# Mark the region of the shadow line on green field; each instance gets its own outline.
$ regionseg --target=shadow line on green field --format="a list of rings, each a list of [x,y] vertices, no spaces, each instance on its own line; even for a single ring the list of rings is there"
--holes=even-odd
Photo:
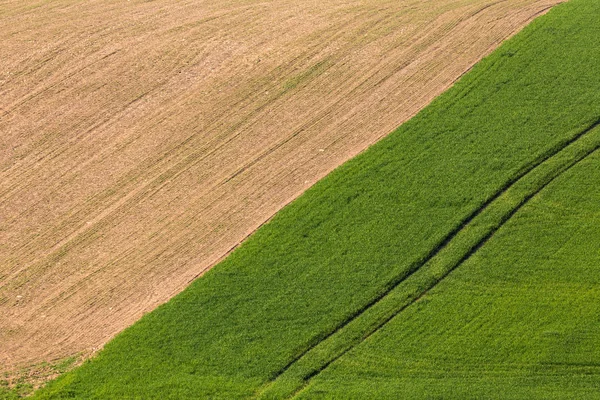
[[[379,295],[345,319],[332,330],[316,338],[299,354],[274,374],[270,381],[257,394],[257,398],[279,398],[292,397],[308,385],[309,381],[350,350],[373,334],[408,307],[416,302],[488,242],[495,233],[531,199],[561,175],[600,148],[600,130],[594,131],[600,124],[600,118],[585,129],[552,147],[520,170],[480,206],[465,218],[453,229],[427,254],[387,284]],[[361,324],[362,317],[374,319]],[[456,258],[456,253],[463,254]]]

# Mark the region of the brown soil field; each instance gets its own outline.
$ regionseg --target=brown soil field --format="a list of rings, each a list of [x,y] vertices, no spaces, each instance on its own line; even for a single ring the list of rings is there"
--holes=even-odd
[[[210,1],[206,0],[155,1],[143,0],[0,0],[0,372],[80,353],[89,354],[146,313],[173,296],[223,257],[266,220],[326,174],[385,135],[420,110],[497,45],[560,0],[235,0]]]

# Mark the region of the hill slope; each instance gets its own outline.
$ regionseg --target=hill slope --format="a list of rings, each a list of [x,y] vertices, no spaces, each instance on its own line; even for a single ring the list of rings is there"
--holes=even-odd
[[[301,395],[365,395],[364,390],[378,391],[365,381],[374,376],[383,393],[399,394],[402,389],[420,393],[432,380],[441,394],[449,381],[426,374],[439,365],[451,370],[454,353],[440,352],[453,341],[465,344],[457,333],[472,329],[473,347],[460,353],[467,373],[482,374],[469,368],[478,365],[500,374],[498,380],[469,380],[480,393],[498,394],[498,388],[511,383],[507,376],[522,384],[523,393],[542,395],[546,389],[561,382],[549,380],[535,393],[538,376],[509,363],[541,347],[522,349],[531,341],[518,336],[536,324],[522,326],[510,314],[497,325],[512,328],[502,335],[484,320],[469,324],[489,303],[476,291],[497,279],[510,295],[504,304],[517,308],[519,292],[524,303],[535,293],[511,284],[528,275],[534,288],[545,282],[566,286],[560,260],[548,271],[536,263],[538,253],[532,252],[527,265],[538,265],[528,273],[510,272],[510,256],[495,257],[496,271],[481,271],[480,256],[511,251],[511,246],[494,245],[546,196],[564,197],[562,186],[586,166],[593,168],[600,137],[596,127],[600,120],[600,51],[597,46],[599,3],[582,0],[572,0],[537,20],[516,37],[507,42],[418,115],[381,142],[333,172],[280,213],[214,269],[168,303],[149,314],[108,344],[98,357],[39,392],[38,398],[85,398],[286,397],[309,385]],[[581,318],[597,310],[580,284],[589,276],[572,277],[573,290],[563,294],[582,307]],[[556,392],[558,398],[588,391],[588,379],[575,380],[573,391]],[[398,366],[414,373],[411,387],[393,373]],[[423,364],[418,364],[420,334],[430,341]],[[496,312],[502,314],[503,291],[499,289],[489,300],[497,304]],[[448,319],[448,337],[429,321]],[[413,356],[405,361],[383,357],[386,351]],[[559,347],[564,329],[545,344]],[[530,359],[535,368],[546,368],[543,362],[561,360]],[[559,307],[553,314],[567,319],[556,324],[573,322]],[[505,350],[494,359],[494,344]],[[572,272],[595,273],[585,266]],[[358,385],[345,386],[353,375]],[[553,251],[552,243],[541,253]]]
[[[180,291],[281,208],[324,175],[383,136],[417,112],[485,54],[539,13],[561,0],[414,0],[236,1],[8,0],[0,3],[0,275],[0,372],[32,363],[95,350],[115,334]]]

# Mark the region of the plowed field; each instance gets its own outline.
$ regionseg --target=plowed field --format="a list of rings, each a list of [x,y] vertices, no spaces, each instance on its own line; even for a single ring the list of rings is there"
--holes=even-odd
[[[215,263],[276,212],[319,179],[411,117],[499,43],[560,0],[441,0],[205,1],[40,1],[4,0],[0,4],[0,371],[95,349],[150,310],[172,297]]]

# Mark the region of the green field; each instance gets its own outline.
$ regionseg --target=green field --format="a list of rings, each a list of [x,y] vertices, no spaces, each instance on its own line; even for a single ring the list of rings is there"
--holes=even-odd
[[[600,190],[594,184],[599,181],[600,111],[600,1],[571,0],[540,18],[477,65],[451,89],[385,139],[331,174],[286,208],[228,257],[178,296],[145,317],[111,341],[97,357],[38,391],[36,398],[286,398],[295,394],[308,398],[593,398],[600,393],[600,336],[598,307]]]
[[[600,186],[600,151],[596,151],[553,181],[526,204],[482,247],[411,307],[407,308],[375,334],[339,359],[312,380],[299,398],[364,398],[518,399],[600,399],[600,316],[598,305],[600,297]]]

